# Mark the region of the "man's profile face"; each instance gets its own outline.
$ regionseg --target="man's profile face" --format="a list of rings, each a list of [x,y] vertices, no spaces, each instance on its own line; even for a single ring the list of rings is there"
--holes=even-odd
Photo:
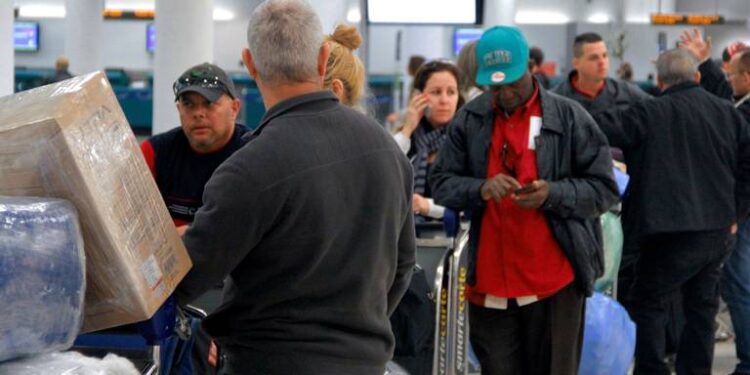
[[[212,103],[200,94],[193,92],[186,92],[180,96],[177,102],[177,108],[180,116],[181,126],[193,150],[200,153],[208,153],[217,151],[225,146],[232,137],[239,108],[239,101],[225,94]]]
[[[528,101],[532,94],[534,89],[532,77],[528,70],[527,70],[521,78],[512,83],[504,85],[495,85],[490,87],[495,104],[506,111],[511,112]]]
[[[606,44],[602,41],[591,43],[584,43],[582,46],[582,55],[573,59],[573,64],[578,73],[580,78],[587,81],[597,82],[602,81],[608,76],[609,62]]]
[[[750,92],[750,73],[743,70],[740,61],[740,54],[736,54],[730,61],[726,70],[726,75],[732,89],[734,96],[743,96]]]

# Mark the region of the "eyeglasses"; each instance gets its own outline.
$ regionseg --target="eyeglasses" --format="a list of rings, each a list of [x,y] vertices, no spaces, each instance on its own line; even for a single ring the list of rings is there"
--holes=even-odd
[[[516,165],[517,159],[516,155],[510,147],[507,141],[503,143],[500,153],[501,162],[503,163],[503,166],[508,174],[513,177],[516,177]]]
[[[206,88],[210,88],[219,89],[229,94],[230,92],[219,76],[213,75],[209,72],[191,72],[190,74],[179,78],[173,85],[173,91],[175,95],[187,86],[198,86]]]

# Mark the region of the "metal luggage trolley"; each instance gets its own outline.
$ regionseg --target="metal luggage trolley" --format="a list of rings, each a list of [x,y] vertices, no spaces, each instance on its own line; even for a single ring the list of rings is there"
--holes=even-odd
[[[468,320],[468,306],[464,294],[468,269],[467,265],[468,229],[461,226],[459,212],[447,208],[442,222],[446,237],[428,238],[417,239],[418,252],[417,259],[426,271],[434,270],[434,277],[427,271],[428,279],[434,280],[434,292],[436,307],[434,350],[432,373],[438,375],[465,375],[478,373],[478,364],[470,359],[469,329]]]
[[[123,356],[131,360],[144,375],[189,375],[193,373],[190,364],[191,347],[192,343],[189,339],[199,320],[205,317],[206,313],[192,306],[188,306],[184,309],[177,307],[174,297],[169,297],[151,319],[138,323],[96,332],[87,333],[78,336],[74,343],[73,349],[89,355],[100,356],[110,352]]]

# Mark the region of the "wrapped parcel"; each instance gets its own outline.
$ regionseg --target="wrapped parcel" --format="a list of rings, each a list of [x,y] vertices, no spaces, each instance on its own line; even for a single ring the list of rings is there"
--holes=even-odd
[[[191,265],[188,255],[176,231],[128,123],[104,74],[97,72],[13,95],[0,98],[0,195],[57,197],[71,201],[78,211],[84,240],[87,280],[84,314],[83,331],[94,331],[150,318],[188,271]]]
[[[0,302],[0,362],[18,357],[66,349],[72,345],[81,327],[85,287],[85,258],[77,214],[72,204],[61,199],[0,197]]]

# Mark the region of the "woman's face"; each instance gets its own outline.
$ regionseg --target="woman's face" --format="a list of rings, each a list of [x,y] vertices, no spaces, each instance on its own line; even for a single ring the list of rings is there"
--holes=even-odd
[[[423,92],[428,95],[429,101],[430,111],[427,116],[427,120],[434,126],[443,126],[452,120],[456,112],[459,98],[458,85],[456,78],[449,71],[439,71],[431,75],[426,82]]]

